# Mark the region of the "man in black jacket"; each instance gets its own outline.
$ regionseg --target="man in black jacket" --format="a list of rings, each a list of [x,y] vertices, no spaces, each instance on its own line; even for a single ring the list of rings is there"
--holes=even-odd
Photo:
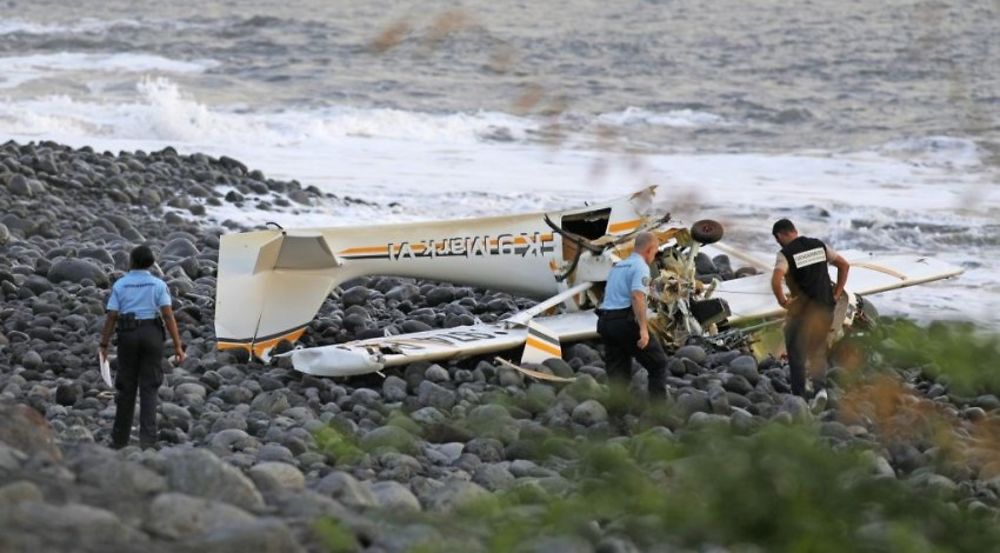
[[[779,304],[787,310],[787,318],[785,328],[785,340],[789,363],[791,385],[793,394],[806,397],[806,362],[812,359],[810,375],[814,380],[821,380],[825,369],[826,339],[831,328],[835,305],[844,292],[850,265],[844,258],[820,240],[799,235],[793,223],[787,219],[782,219],[773,224],[772,234],[782,248],[777,257],[772,278],[772,290]],[[838,270],[837,282],[834,286],[830,280],[827,264],[836,266]],[[782,280],[787,282],[792,298],[785,297]]]

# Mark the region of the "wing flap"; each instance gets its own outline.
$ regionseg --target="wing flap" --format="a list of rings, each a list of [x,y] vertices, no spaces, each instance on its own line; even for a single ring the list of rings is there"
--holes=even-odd
[[[528,326],[515,326],[508,328],[503,322],[491,324],[479,324],[349,342],[342,344],[296,350],[285,355],[291,356],[294,368],[299,371],[320,376],[349,376],[376,372],[386,367],[397,366],[419,361],[432,361],[478,355],[515,348],[524,344],[529,334]],[[561,315],[536,318],[537,323],[543,325],[548,333],[558,341],[573,341],[596,337],[596,315],[591,311],[579,311]]]
[[[852,265],[846,289],[856,294],[871,295],[953,277],[963,273],[962,269],[936,259],[910,255],[879,256],[852,256],[847,258]],[[735,323],[779,316],[785,311],[777,305],[770,288],[771,273],[721,282],[713,296],[724,299],[729,303],[732,314],[728,321]],[[836,268],[830,266],[831,279],[836,279]]]

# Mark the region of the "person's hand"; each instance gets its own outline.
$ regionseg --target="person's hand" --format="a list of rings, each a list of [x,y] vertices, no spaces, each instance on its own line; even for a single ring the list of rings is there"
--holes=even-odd
[[[781,307],[786,308],[789,303],[789,301],[787,297],[782,297],[777,299],[778,302]]]
[[[638,349],[644,349],[648,345],[649,339],[649,334],[647,328],[644,327],[640,329],[640,337],[637,343]]]
[[[182,346],[180,345],[175,345],[175,363],[178,364],[182,363],[185,359],[186,356]]]
[[[833,295],[833,297],[835,301],[839,301],[840,298],[843,294],[843,290],[834,290]]]
[[[101,359],[107,359],[108,357],[108,350],[109,346],[107,345],[100,345],[99,348],[99,354]]]

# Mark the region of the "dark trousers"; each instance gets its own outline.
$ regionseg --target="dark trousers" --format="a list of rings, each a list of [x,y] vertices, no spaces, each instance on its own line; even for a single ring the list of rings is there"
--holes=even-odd
[[[156,421],[157,393],[163,379],[161,363],[164,349],[164,338],[162,328],[154,324],[144,324],[136,329],[118,332],[118,368],[115,380],[116,396],[116,412],[112,433],[112,445],[118,448],[126,446],[129,442],[135,407],[137,390],[140,398],[140,446],[151,447],[156,443],[157,435]]]
[[[827,337],[832,324],[833,312],[823,307],[806,308],[787,319],[784,330],[786,350],[788,357],[790,376],[790,382],[793,394],[804,398],[806,394],[806,375],[807,363],[811,365],[810,375],[814,381],[822,381],[826,370]]]
[[[603,341],[606,353],[606,364],[609,380],[617,380],[626,384],[631,381],[631,363],[634,356],[648,372],[648,390],[651,398],[666,399],[666,370],[667,358],[656,337],[651,334],[647,346],[641,350],[638,346],[639,328],[632,316],[613,314],[599,316],[597,330]]]

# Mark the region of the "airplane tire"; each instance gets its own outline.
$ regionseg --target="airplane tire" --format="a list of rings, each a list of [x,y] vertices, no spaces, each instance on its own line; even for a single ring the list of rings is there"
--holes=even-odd
[[[693,224],[690,230],[692,238],[703,245],[715,243],[722,239],[724,232],[723,226],[718,221],[707,219],[697,221]]]

